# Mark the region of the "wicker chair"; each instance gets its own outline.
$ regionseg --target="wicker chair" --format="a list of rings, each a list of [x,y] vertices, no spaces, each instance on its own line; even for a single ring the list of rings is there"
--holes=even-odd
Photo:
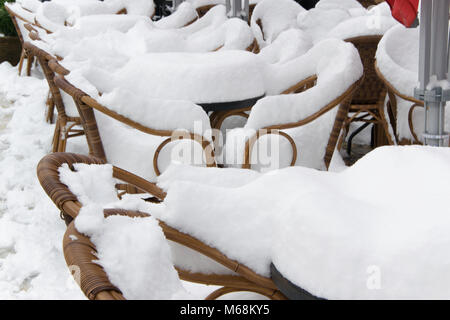
[[[54,82],[55,73],[48,65],[57,58],[29,42],[25,42],[24,45],[25,50],[37,58],[49,86],[49,97],[47,100],[47,121],[51,122],[54,116],[54,110],[56,107],[57,113],[57,117],[52,145],[52,152],[63,152],[66,150],[67,140],[74,137],[84,135],[84,131],[81,127],[81,120],[79,116],[72,111],[68,114],[68,110],[64,103],[61,93],[59,89]],[[59,73],[68,74],[68,71],[63,68],[58,64],[54,64],[53,66]]]
[[[186,131],[161,130],[148,127],[115,112],[102,105],[86,93],[75,87],[65,79],[61,74],[55,76],[55,85],[72,97],[79,112],[91,155],[103,160],[107,160],[106,154],[102,140],[94,111],[98,112],[107,117],[108,121],[118,122],[124,124],[128,127],[149,135],[161,138],[161,141],[155,151],[153,158],[153,169],[157,177],[161,172],[158,163],[161,152],[168,144],[174,141],[186,139],[199,143],[203,150],[206,161],[206,166],[211,167],[216,166],[213,144],[204,137],[194,133],[186,133]],[[58,72],[59,68],[63,68],[53,59],[49,64],[53,71]],[[118,159],[107,159],[110,163],[115,164]]]
[[[233,167],[254,168],[262,164],[259,158],[255,163],[253,156],[255,144],[263,137],[271,139],[276,137],[264,137],[269,135],[280,136],[290,143],[285,146],[281,144],[277,154],[267,155],[272,159],[277,156],[279,161],[275,166],[280,167],[298,165],[312,167],[318,169],[328,169],[335,149],[340,147],[342,139],[341,132],[354,94],[362,81],[362,66],[356,49],[340,40],[330,39],[321,42],[312,48],[305,54],[280,66],[273,73],[272,85],[268,86],[268,96],[261,100],[253,107],[246,125],[243,130],[230,131],[227,135],[225,163]],[[328,55],[335,52],[335,63],[342,63],[342,71],[332,73],[328,79],[322,81],[322,70],[326,70],[325,65],[318,69],[318,61],[328,60]],[[337,86],[340,90],[334,90],[332,95],[328,96],[325,92]],[[300,76],[304,79],[297,83],[295,78]],[[347,79],[345,86],[342,86],[342,79]],[[280,88],[289,87],[280,93]],[[356,69],[351,68],[360,64]],[[298,70],[295,74],[292,70]]]
[[[386,79],[378,68],[375,62],[375,69],[378,76],[384,84],[387,90],[388,96],[387,108],[390,119],[396,140],[399,145],[404,145],[417,144],[421,145],[423,144],[418,137],[414,127],[413,119],[414,111],[418,108],[424,108],[424,102],[413,97],[405,95],[400,92]],[[397,97],[407,101],[411,103],[408,113],[408,123],[411,135],[414,139],[412,140],[405,138],[400,139],[397,134]]]
[[[296,24],[296,18],[298,13],[305,10],[300,5],[293,1],[285,0],[279,0],[271,3],[267,1],[262,1],[256,4],[252,11],[251,17],[249,21],[257,41],[253,52],[258,53],[261,48],[268,44],[268,41],[274,41],[277,35],[278,34],[266,34],[267,25],[271,22],[265,20],[264,15],[268,12],[283,9],[286,15],[286,20],[278,23],[277,28],[271,28],[280,32],[289,28]]]
[[[25,27],[26,24],[30,24],[34,23],[34,13],[30,12],[22,7],[16,3],[12,5],[7,2],[5,4],[5,8],[10,16],[22,45],[22,50],[19,62],[18,69],[20,75],[22,71],[23,65],[26,58],[27,62],[26,75],[30,76],[32,67],[34,60],[34,56],[24,48],[24,42],[29,40],[28,36],[28,32]]]
[[[344,124],[347,132],[351,122],[364,122],[363,126],[358,129],[349,137],[347,147],[347,153],[351,153],[352,140],[356,134],[369,125],[374,123],[374,130],[372,138],[372,147],[376,147],[387,144],[391,145],[394,143],[389,132],[389,126],[384,109],[384,102],[386,95],[386,89],[383,83],[378,76],[375,70],[375,56],[378,44],[382,36],[374,35],[376,36],[364,36],[348,39],[346,41],[354,44],[358,50],[364,67],[364,79],[359,88],[354,94],[349,111],[349,115]]]
[[[267,126],[259,130],[249,139],[245,142],[244,160],[241,168],[251,169],[252,165],[251,160],[252,150],[258,140],[265,135],[276,135],[283,136],[290,144],[292,148],[292,159],[289,166],[294,166],[297,161],[298,148],[295,141],[285,130],[302,127],[307,125],[315,121],[328,112],[337,107],[338,109],[332,127],[331,133],[328,139],[323,159],[326,169],[328,169],[335,150],[340,148],[342,138],[341,134],[348,112],[350,104],[349,103],[361,84],[362,78],[352,85],[343,93],[337,98],[318,110],[313,114],[305,118],[295,122],[278,125]],[[285,91],[284,94],[293,93],[300,93],[315,86],[317,80],[317,76],[311,76]]]
[[[59,167],[66,163],[73,171],[75,163],[99,164],[106,163],[98,158],[67,153],[54,153],[43,158],[36,169],[41,184],[48,195],[59,209],[68,226],[63,242],[64,256],[69,267],[77,265],[80,269],[80,286],[85,295],[91,300],[123,300],[124,298],[119,288],[112,284],[101,266],[91,262],[97,259],[95,255],[96,249],[90,240],[76,230],[72,221],[78,214],[82,206],[75,195],[59,179]],[[274,300],[286,299],[271,279],[259,275],[249,268],[235,260],[230,259],[220,251],[187,234],[181,232],[160,221],[161,227],[167,239],[197,252],[217,262],[234,273],[229,275],[194,273],[177,268],[180,279],[197,283],[223,286],[209,295],[206,299],[215,299],[227,293],[242,291],[255,292]],[[163,200],[166,194],[154,184],[117,167],[113,167],[113,176],[123,182]],[[113,215],[125,215],[131,217],[146,217],[148,213],[121,210],[117,209],[106,209],[104,213],[106,217]]]

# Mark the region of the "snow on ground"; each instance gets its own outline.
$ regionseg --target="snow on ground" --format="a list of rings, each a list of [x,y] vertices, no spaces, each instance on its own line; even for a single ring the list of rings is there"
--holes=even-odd
[[[61,243],[65,228],[64,222],[59,217],[58,211],[39,185],[35,169],[40,159],[50,150],[53,126],[45,123],[44,109],[47,89],[45,81],[29,77],[17,78],[17,69],[4,62],[0,67],[0,187],[0,299],[81,299],[83,295],[71,277],[64,260]]]
[[[62,248],[62,240],[66,227],[64,223],[59,217],[59,212],[40,186],[36,173],[36,167],[41,158],[50,152],[54,126],[45,122],[45,101],[47,97],[48,87],[39,72],[33,70],[33,77],[18,77],[16,68],[4,62],[0,67],[0,299],[86,299],[71,275],[64,259]],[[183,282],[183,286],[194,297],[203,298],[218,287]],[[225,296],[224,299],[260,299],[264,297],[251,293],[237,293]],[[68,145],[69,151],[78,152],[87,151],[82,137],[77,142],[71,141]]]

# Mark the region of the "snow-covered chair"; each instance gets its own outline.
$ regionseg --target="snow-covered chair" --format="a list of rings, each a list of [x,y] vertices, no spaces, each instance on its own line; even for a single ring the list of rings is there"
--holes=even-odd
[[[390,115],[395,138],[397,143],[401,145],[416,144],[422,144],[423,140],[421,134],[424,130],[424,118],[423,101],[414,98],[414,90],[417,86],[419,58],[419,28],[405,28],[400,24],[387,32],[383,37],[379,44],[376,54],[376,71],[386,86],[389,98],[386,107]],[[445,126],[450,126],[450,116],[446,112]],[[406,58],[404,52],[409,52]]]
[[[355,45],[359,52],[364,68],[364,79],[360,86],[354,95],[351,104],[349,116],[344,126],[348,130],[351,122],[363,122],[362,126],[352,133],[347,142],[347,153],[351,153],[352,140],[356,134],[369,125],[373,123],[374,127],[372,138],[372,146],[375,147],[387,144],[393,144],[395,140],[391,137],[390,128],[390,121],[384,109],[384,102],[386,95],[386,90],[383,83],[376,73],[375,68],[375,56],[379,41],[386,32],[398,24],[390,15],[383,15],[389,8],[386,2],[374,7],[363,15],[350,18],[338,24],[328,33],[326,37],[342,39]]]
[[[154,13],[154,6],[153,1],[139,0],[128,1],[118,0],[103,1],[103,2],[92,0],[84,0],[80,2],[62,0],[60,1],[43,2],[37,9],[35,16],[34,23],[49,32],[55,32],[66,26],[72,26],[76,24],[77,20],[82,17],[108,15],[117,15],[126,14],[132,16],[138,16],[150,18]]]
[[[208,116],[201,107],[189,101],[149,98],[145,96],[138,96],[129,89],[112,87],[110,79],[111,75],[100,69],[88,64],[85,68],[83,67],[64,76],[59,73],[55,78],[55,83],[59,88],[72,97],[81,117],[90,152],[94,156],[131,171],[150,181],[155,181],[156,177],[173,161],[187,162],[202,166],[215,166],[214,149],[212,142],[211,130]],[[51,61],[51,66],[60,65],[55,61]],[[76,87],[71,83],[76,83]]]
[[[97,165],[106,163],[102,160],[94,157],[67,153],[54,153],[43,158],[36,169],[41,185],[51,199],[60,210],[68,226],[63,242],[64,255],[68,266],[76,266],[80,269],[76,274],[80,276],[77,281],[87,298],[94,300],[123,300],[124,296],[122,289],[113,284],[101,265],[91,262],[96,260],[96,247],[86,235],[78,231],[74,219],[78,217],[80,213],[86,206],[81,195],[72,191],[68,186],[68,182],[62,179],[62,171],[78,171],[80,165],[92,164]],[[213,246],[208,244],[159,220],[159,227],[168,241],[178,257],[175,266],[179,278],[183,280],[210,285],[222,286],[210,294],[206,299],[215,299],[225,294],[233,292],[246,291],[254,292],[275,300],[286,299],[269,276],[265,275],[228,256]],[[167,195],[160,187],[120,168],[113,166],[112,175],[117,184],[132,186],[138,190],[160,199],[164,199]],[[118,215],[133,218],[144,218],[149,217],[151,213],[118,209],[104,209],[105,218]],[[258,174],[247,169],[242,172],[236,172],[235,178],[242,183],[254,179]],[[216,168],[210,177],[213,181],[226,183],[226,176],[221,174],[223,169]],[[109,186],[101,186],[107,193],[112,190],[106,190]],[[231,179],[230,186],[236,183],[236,179]],[[97,195],[106,193],[97,189]]]
[[[38,165],[38,175],[43,188],[62,212],[68,215],[69,226],[64,237],[64,254],[69,267],[79,266],[74,276],[89,299],[157,298],[147,292],[169,284],[164,282],[175,265],[181,279],[224,286],[211,294],[208,299],[233,291],[254,291],[272,298],[285,298],[277,288],[292,298],[363,299],[411,299],[448,298],[448,255],[442,256],[441,248],[446,246],[447,238],[435,235],[445,235],[448,229],[447,210],[430,210],[431,219],[423,219],[423,212],[432,198],[437,208],[446,208],[446,194],[450,177],[448,148],[405,147],[385,147],[377,149],[341,173],[326,173],[304,168],[290,168],[263,175],[247,170],[184,167],[176,168],[167,176],[163,176],[159,184],[167,192],[162,203],[154,204],[131,198],[117,202],[112,177],[133,182],[133,176],[94,158],[70,154],[53,154],[45,157]],[[208,269],[204,259],[198,258],[191,264],[188,257],[200,253],[220,263],[223,269]],[[149,219],[161,228],[125,229],[127,219],[143,226]],[[423,197],[410,196],[425,183],[439,183],[437,190],[427,190]],[[147,250],[153,239],[158,247],[173,244],[173,251]],[[144,181],[135,178],[134,183],[150,193],[155,192],[153,185],[146,185]],[[116,228],[108,230],[106,223],[111,218],[116,221]],[[142,263],[161,259],[170,261],[157,265]],[[179,256],[180,248],[191,248],[185,256]],[[366,175],[371,176],[372,184],[366,185]],[[115,214],[138,219],[114,218]],[[403,271],[412,265],[416,266],[409,273]],[[396,202],[389,195],[396,192]],[[431,164],[423,170],[423,163]],[[417,175],[411,180],[411,171]],[[435,275],[429,278],[431,268]]]
[[[73,100],[66,94],[60,92],[59,88],[55,85],[54,80],[55,73],[49,65],[50,61],[56,61],[55,57],[32,43],[27,41],[24,45],[25,50],[36,57],[49,86],[49,95],[47,101],[47,122],[53,122],[54,114],[54,110],[56,107],[57,115],[52,143],[52,152],[65,152],[68,139],[80,136],[84,134],[83,128],[81,126],[81,120]],[[59,73],[64,74],[68,74],[68,71],[61,67],[60,65],[53,62],[52,64],[53,68],[58,70]]]
[[[335,150],[342,127],[348,111],[348,105],[362,78],[363,68],[358,52],[353,45],[336,39],[329,39],[318,44],[300,57],[268,71],[269,85],[266,97],[258,101],[252,109],[248,120],[244,128],[234,129],[226,133],[225,160],[226,165],[264,170],[296,165],[311,167],[319,169],[327,169]],[[279,94],[288,87],[288,92],[299,92],[292,94]]]
[[[18,67],[19,74],[21,74],[23,66],[25,59],[27,60],[27,76],[31,75],[31,68],[33,63],[34,57],[23,48],[24,42],[30,40],[28,36],[28,31],[25,27],[26,24],[30,24],[34,23],[35,14],[28,9],[24,8],[21,4],[17,3],[13,3],[5,2],[4,6],[10,16],[12,20],[20,41],[22,44],[22,50]]]
[[[273,42],[278,36],[282,32],[288,29],[296,27],[296,19],[299,13],[306,10],[293,0],[262,0],[255,5],[250,21],[250,25],[252,29],[259,48],[261,49]]]

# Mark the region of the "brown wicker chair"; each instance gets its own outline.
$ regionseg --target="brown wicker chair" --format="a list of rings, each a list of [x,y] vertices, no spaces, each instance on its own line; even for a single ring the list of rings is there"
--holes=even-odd
[[[22,50],[19,62],[18,68],[19,74],[21,74],[23,66],[25,59],[27,60],[27,68],[26,75],[30,77],[32,65],[34,61],[34,56],[30,53],[24,48],[25,36],[27,35],[23,33],[24,30],[19,26],[24,26],[27,24],[31,24],[35,21],[29,21],[20,15],[20,13],[16,12],[13,7],[6,2],[5,4],[5,8],[10,16],[12,20],[17,33],[19,38],[22,45]],[[23,8],[21,10],[29,11]]]
[[[100,265],[92,262],[97,259],[95,255],[96,249],[90,240],[76,230],[72,221],[79,213],[81,205],[76,196],[59,179],[59,167],[66,163],[73,171],[75,163],[99,164],[106,163],[98,158],[67,153],[56,153],[45,156],[38,165],[37,172],[41,185],[55,204],[60,210],[68,225],[63,242],[64,255],[69,268],[76,265],[79,269],[79,285],[86,296],[93,300],[124,300],[121,290],[110,282],[106,273]],[[223,286],[209,295],[206,299],[215,299],[230,292],[245,291],[256,292],[269,298],[277,300],[286,298],[277,288],[271,279],[259,275],[247,267],[234,260],[230,259],[218,250],[207,245],[195,238],[179,231],[162,222],[159,223],[167,239],[204,255],[234,272],[232,275],[226,275],[193,273],[177,268],[180,279],[197,283]],[[165,193],[154,184],[147,181],[117,167],[113,167],[113,177],[142,191],[150,194],[160,199],[164,199]],[[121,210],[117,209],[106,209],[104,213],[106,217],[113,215],[125,215],[131,217],[146,217],[148,213]]]
[[[329,137],[324,156],[324,164],[328,170],[333,154],[336,148],[340,149],[341,141],[343,137],[341,134],[348,112],[353,95],[357,91],[363,80],[362,78],[354,83],[343,93],[337,98],[330,102],[315,113],[299,121],[290,123],[265,127],[260,130],[245,142],[244,160],[241,168],[251,169],[251,159],[252,149],[258,139],[267,134],[274,135],[278,135],[282,136],[288,140],[293,150],[293,157],[290,165],[294,166],[297,160],[297,147],[293,138],[288,135],[284,130],[301,127],[310,123],[334,108],[339,108],[335,118],[331,133]],[[296,93],[300,93],[314,86],[317,80],[317,76],[310,76],[292,87],[284,91],[283,94]]]
[[[80,115],[82,124],[87,138],[90,154],[96,157],[106,161],[106,155],[98,127],[94,112],[95,110],[115,120],[144,133],[160,137],[167,137],[167,139],[163,140],[157,148],[153,158],[153,168],[157,176],[161,173],[158,164],[158,160],[161,150],[170,142],[183,139],[189,139],[197,142],[202,146],[206,159],[206,166],[211,167],[216,166],[213,144],[205,138],[195,133],[187,133],[184,131],[160,130],[147,127],[111,110],[100,104],[94,99],[68,82],[61,73],[55,76],[55,85],[72,97],[76,105]],[[56,60],[51,60],[49,64],[53,71],[58,72],[62,68]],[[114,164],[114,159],[107,159]]]
[[[389,132],[389,127],[384,110],[384,103],[386,95],[386,89],[383,83],[379,78],[375,70],[375,56],[378,44],[382,36],[374,35],[376,36],[363,36],[345,40],[355,45],[359,52],[364,68],[364,79],[359,88],[354,94],[349,111],[349,115],[344,124],[347,132],[351,122],[363,122],[363,128],[370,124],[374,124],[374,131],[372,139],[372,146],[376,147],[387,144],[391,145],[394,143]],[[347,150],[349,154],[351,151],[351,145],[354,135],[349,137]]]
[[[423,144],[419,139],[417,134],[415,131],[413,121],[413,115],[416,108],[424,108],[424,102],[411,96],[408,96],[399,92],[383,75],[376,65],[375,62],[375,69],[379,78],[382,80],[387,90],[388,96],[388,102],[387,104],[388,112],[393,129],[396,141],[400,145]],[[409,127],[413,140],[408,139],[404,138],[400,139],[397,134],[397,98],[400,98],[412,103],[408,113],[408,123]]]
[[[66,150],[67,140],[74,137],[84,135],[84,131],[81,127],[81,118],[78,116],[68,116],[66,110],[59,88],[55,84],[54,80],[55,74],[53,70],[49,67],[49,63],[57,58],[29,42],[25,42],[24,45],[25,50],[37,58],[49,86],[49,97],[47,100],[47,121],[51,123],[54,116],[54,110],[56,107],[57,113],[57,117],[52,145],[52,152],[63,152]],[[58,65],[53,66],[61,73],[68,74],[68,71]]]

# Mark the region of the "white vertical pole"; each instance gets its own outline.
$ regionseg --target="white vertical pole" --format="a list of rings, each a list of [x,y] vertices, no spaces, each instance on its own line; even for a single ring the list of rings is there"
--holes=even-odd
[[[436,76],[437,80],[442,80],[446,79],[446,72],[448,69],[448,38],[449,40],[448,28],[449,0],[432,0],[431,37],[430,71],[432,76]],[[429,101],[425,100],[425,143],[432,146],[438,146],[442,145],[442,137],[444,133],[444,120],[445,102]],[[426,90],[427,83],[425,77],[422,84]],[[422,6],[431,2],[430,0],[422,1]],[[421,62],[426,64],[426,60]],[[427,44],[426,39],[424,44]]]
[[[427,0],[421,1],[420,24],[420,37],[419,60],[419,80],[420,86],[418,87],[422,90],[426,89],[427,84],[428,85],[430,77],[431,43],[431,27],[432,5],[432,1]]]
[[[245,18],[248,22],[249,20],[249,0],[244,0],[244,6],[245,14]]]
[[[231,10],[231,0],[226,0],[226,11],[227,15],[229,15]]]

